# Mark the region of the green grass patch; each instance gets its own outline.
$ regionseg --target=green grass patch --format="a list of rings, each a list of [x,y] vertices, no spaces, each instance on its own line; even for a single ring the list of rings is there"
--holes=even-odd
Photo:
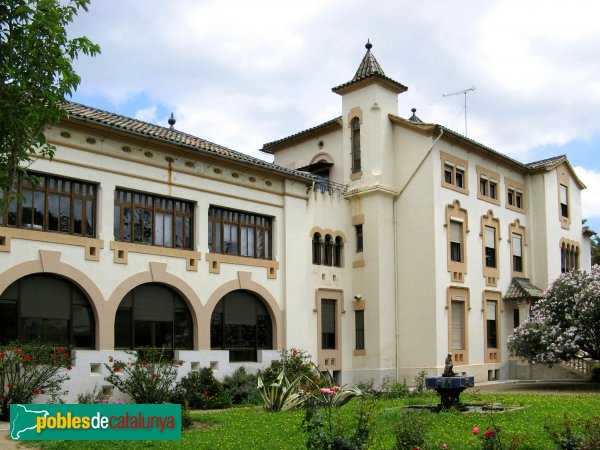
[[[545,430],[544,425],[560,427],[567,413],[570,420],[589,419],[600,414],[600,395],[593,394],[581,395],[488,394],[466,393],[460,397],[465,402],[501,403],[505,406],[524,406],[522,410],[504,413],[482,414],[463,414],[455,412],[426,413],[430,421],[427,431],[427,442],[440,444],[445,443],[454,449],[480,447],[481,439],[471,434],[471,429],[477,425],[483,433],[493,422],[499,430],[506,445],[516,438],[521,449],[552,449],[556,447]],[[256,407],[247,407],[193,414],[194,428],[183,432],[182,441],[128,441],[36,442],[44,449],[119,449],[181,449],[185,448],[214,449],[298,449],[305,448],[306,437],[301,429],[304,410],[275,413],[267,413]],[[370,401],[371,424],[370,449],[389,449],[395,446],[393,427],[407,404],[431,404],[439,402],[437,396],[427,395],[417,398],[391,400],[375,399]],[[342,420],[348,427],[352,427],[358,405],[356,399],[340,409]]]

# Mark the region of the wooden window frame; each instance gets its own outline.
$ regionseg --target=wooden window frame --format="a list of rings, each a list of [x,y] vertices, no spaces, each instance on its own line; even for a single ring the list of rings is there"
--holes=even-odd
[[[468,161],[442,151],[440,151],[441,167],[441,186],[467,195],[469,194],[468,183]],[[457,182],[457,175],[458,171],[461,171],[463,176],[463,186],[459,186]],[[450,167],[451,179],[450,183],[446,181],[446,169]]]
[[[447,205],[446,210],[445,226],[447,229],[447,260],[448,272],[450,272],[452,281],[464,282],[467,271],[467,255],[468,248],[467,244],[468,222],[468,215],[466,209],[460,207],[460,202],[456,199],[452,205]],[[453,261],[451,257],[452,252],[451,239],[451,222],[457,222],[462,223],[462,261]]]
[[[483,275],[488,286],[496,286],[500,275],[500,254],[501,228],[499,219],[495,217],[493,211],[489,210],[487,214],[481,217],[481,231],[480,235],[482,239],[482,267]],[[487,265],[486,227],[492,228],[494,229],[495,259],[495,266],[493,267]]]
[[[509,225],[510,246],[511,264],[511,276],[516,277],[525,277],[526,271],[526,259],[525,255],[526,253],[525,248],[527,245],[527,241],[526,230],[525,226],[521,225],[519,219],[515,219],[515,221]],[[515,260],[513,240],[513,235],[519,235],[521,238],[521,271],[515,270]]]
[[[458,287],[450,286],[447,290],[447,301],[446,308],[448,312],[448,352],[452,354],[455,365],[465,365],[469,363],[469,337],[468,326],[469,312],[471,308],[470,303],[470,292],[469,288],[463,287]],[[463,349],[452,349],[452,306],[454,302],[459,302],[463,303],[463,308],[462,312],[463,316]]]
[[[192,250],[194,246],[194,203],[189,201],[122,188],[116,188],[114,195],[114,221],[115,241],[167,248]],[[136,240],[135,209],[150,213],[152,234],[150,242],[144,242],[143,235],[141,240]],[[156,224],[157,215],[172,216],[172,228],[171,245],[157,243]],[[130,222],[129,239],[124,238],[125,226],[125,208],[129,208],[131,216]],[[178,231],[178,220],[181,220],[181,235]],[[180,236],[181,245],[178,245],[178,236]],[[118,208],[118,217],[115,209]]]
[[[478,199],[500,206],[500,176],[498,173],[480,166],[476,166],[478,184],[477,195]],[[494,195],[492,195],[492,191],[494,191]]]
[[[484,335],[484,350],[485,354],[484,361],[486,363],[501,363],[501,343],[503,342],[501,334],[502,326],[501,327],[502,307],[502,293],[495,291],[489,291],[487,290],[483,292],[482,300],[482,304]],[[496,347],[490,347],[488,341],[489,337],[488,334],[489,332],[487,320],[488,310],[488,302],[494,302],[495,314],[495,329]]]
[[[526,198],[524,183],[514,180],[505,177],[505,186],[506,194],[505,207],[510,210],[521,213],[525,214],[526,212],[525,204]],[[520,199],[520,207],[518,204],[518,196]]]
[[[27,177],[20,176],[17,185],[17,194],[22,198],[13,200],[0,217],[0,225],[8,227],[86,237],[95,237],[97,230],[97,200],[98,184],[73,178],[35,172],[29,172]],[[51,229],[50,218],[50,200],[53,196],[58,198],[58,229]],[[69,203],[68,230],[61,229],[62,222],[60,212],[60,202],[62,198],[68,198]],[[31,192],[31,224],[24,224],[24,212],[25,192]],[[42,194],[43,207],[41,224],[37,224],[34,212],[37,201]],[[81,232],[75,232],[75,214],[77,209],[75,205],[77,201],[81,202]],[[88,212],[91,208],[90,216],[91,230],[87,226]],[[38,184],[31,180],[37,178]]]
[[[208,212],[208,225],[210,233],[208,242],[209,246],[209,252],[215,254],[231,255],[256,259],[273,260],[273,218],[268,216],[237,210],[210,205]],[[226,225],[232,226],[236,227],[237,248],[229,247],[229,251],[223,251],[225,242],[224,230]],[[242,255],[242,228],[252,232],[253,238],[253,247],[252,255]],[[259,231],[262,231],[262,253],[259,252]]]

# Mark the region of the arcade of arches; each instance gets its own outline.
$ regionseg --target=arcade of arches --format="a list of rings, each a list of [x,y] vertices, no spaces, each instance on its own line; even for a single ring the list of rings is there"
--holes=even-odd
[[[96,322],[92,306],[87,296],[77,285],[66,278],[52,274],[42,273],[24,276],[10,284],[0,296],[0,344],[5,344],[12,340],[31,341],[41,341],[59,345],[68,345],[82,349],[96,349]],[[185,300],[175,289],[159,283],[145,283],[131,289],[120,301],[114,321],[114,349],[132,349],[142,347],[160,347],[170,350],[189,350],[193,348],[195,330],[191,311]],[[217,303],[211,312],[210,327],[210,348],[214,350],[229,350],[230,361],[257,361],[257,351],[273,349],[274,320],[264,300],[253,292],[240,289],[225,294]]]

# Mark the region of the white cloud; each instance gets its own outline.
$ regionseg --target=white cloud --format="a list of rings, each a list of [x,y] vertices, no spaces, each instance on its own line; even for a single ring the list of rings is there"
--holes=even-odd
[[[585,218],[600,218],[600,171],[596,171],[580,167],[573,167],[578,176],[584,183],[588,189],[583,190],[581,194],[582,212],[582,216]]]
[[[157,108],[155,104],[151,106],[146,108],[138,109],[133,117],[136,119],[151,123],[157,123]]]

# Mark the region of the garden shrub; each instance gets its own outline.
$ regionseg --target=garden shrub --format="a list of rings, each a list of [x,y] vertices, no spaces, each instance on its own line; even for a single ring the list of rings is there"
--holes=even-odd
[[[135,403],[150,404],[159,404],[167,402],[171,396],[175,385],[178,369],[182,362],[174,361],[167,352],[159,349],[146,349],[142,352],[126,352],[132,356],[132,362],[125,362],[116,360],[110,355],[109,363],[104,366],[111,372],[105,379],[118,390],[130,396]]]
[[[396,441],[396,449],[401,450],[419,448],[425,445],[425,436],[429,423],[430,417],[426,415],[427,413],[420,411],[416,411],[406,410],[400,416],[398,422],[394,425],[393,429]]]
[[[68,371],[71,370],[71,354],[69,349],[65,347],[57,347],[44,343],[33,342],[27,343],[20,343],[15,341],[0,347],[0,405],[2,409],[2,419],[8,419],[10,414],[10,404],[25,404],[32,403],[35,397],[39,395],[47,395],[52,403],[59,401],[61,396],[68,393],[62,390],[62,384],[69,379]]]
[[[188,401],[190,409],[221,409],[231,407],[232,403],[230,396],[225,390],[222,384],[214,376],[211,368],[202,368],[201,370],[191,372],[179,381],[171,398],[171,402],[183,404]]]
[[[104,393],[101,387],[95,385],[93,389],[89,391],[82,392],[77,395],[77,403],[82,404],[91,404],[103,402],[109,398],[109,395]]]
[[[273,360],[268,368],[263,371],[258,372],[265,385],[270,384],[276,380],[282,371],[285,371],[285,376],[291,381],[298,379],[301,386],[311,383],[319,383],[320,377],[311,358],[311,355],[303,350],[293,348],[289,350],[285,349],[280,351],[281,360]]]
[[[261,399],[257,386],[257,375],[249,372],[248,373],[244,366],[240,367],[231,375],[224,377],[223,382],[223,386],[231,398],[233,404],[256,404],[260,403]]]
[[[287,378],[284,371],[282,370],[276,380],[269,384],[264,383],[260,374],[258,376],[258,389],[264,403],[263,406],[266,411],[271,412],[286,411],[300,405],[305,401],[306,397],[302,397],[298,385],[301,378],[297,378],[291,382]]]
[[[427,371],[420,371],[416,377],[414,379],[414,385],[413,394],[418,395],[422,395],[426,393],[427,393],[426,384]]]

